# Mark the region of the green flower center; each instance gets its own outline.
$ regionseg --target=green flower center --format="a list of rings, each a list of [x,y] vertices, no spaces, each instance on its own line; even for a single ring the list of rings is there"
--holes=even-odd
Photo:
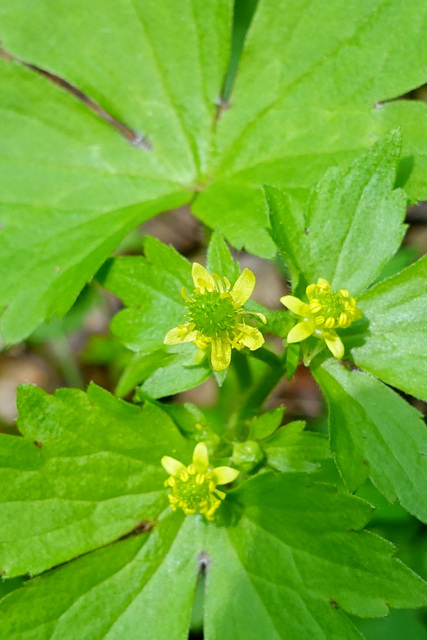
[[[165,485],[171,487],[173,491],[168,496],[170,504],[173,510],[181,508],[186,515],[194,514],[198,511],[202,514],[209,520],[213,520],[215,512],[220,505],[225,494],[216,489],[213,472],[208,470],[204,473],[198,473],[194,465],[190,465],[185,470],[178,474],[170,477],[165,483]]]
[[[184,506],[189,509],[193,509],[197,510],[199,508],[200,504],[209,499],[210,494],[209,481],[205,477],[203,482],[200,484],[196,482],[196,476],[190,475],[187,481],[181,480],[178,476],[175,480],[175,484],[173,488],[173,494],[179,501],[179,506]]]
[[[320,304],[321,304],[322,308],[318,313],[327,318],[331,317],[337,320],[341,314],[343,312],[347,311],[348,305],[348,298],[345,297],[339,292],[335,293],[324,293],[319,295],[318,299]]]
[[[217,291],[206,291],[202,293],[194,292],[191,302],[188,306],[188,313],[189,321],[195,325],[195,329],[207,337],[212,338],[219,337],[231,331],[235,325],[236,313],[231,296],[228,294],[222,294]]]
[[[310,300],[309,305],[313,320],[317,326],[329,330],[335,327],[340,328],[348,328],[353,322],[361,317],[361,312],[356,307],[356,300],[350,296],[347,290],[342,289],[335,293],[331,291],[330,286],[323,286],[317,285],[312,290],[309,286],[307,293]]]

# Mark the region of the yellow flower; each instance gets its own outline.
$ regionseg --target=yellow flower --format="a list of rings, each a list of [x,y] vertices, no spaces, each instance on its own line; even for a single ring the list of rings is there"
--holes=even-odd
[[[192,276],[195,288],[190,297],[183,287],[181,293],[186,302],[188,321],[170,330],[164,338],[164,344],[171,345],[187,342],[193,342],[204,352],[210,345],[212,367],[216,372],[226,369],[230,364],[232,347],[241,350],[244,346],[254,351],[263,345],[264,339],[260,331],[255,327],[246,324],[243,315],[248,313],[242,307],[252,294],[256,282],[255,275],[245,267],[232,289],[229,280],[225,277],[221,279],[217,274],[212,275],[201,265],[193,262],[192,269]],[[254,313],[265,323],[265,317],[259,313]]]
[[[239,474],[238,470],[225,466],[210,469],[207,447],[205,443],[201,442],[196,445],[193,453],[192,464],[187,466],[172,457],[164,456],[160,462],[170,476],[165,482],[165,486],[173,489],[168,497],[172,509],[181,508],[187,516],[198,511],[211,521],[214,519],[214,513],[220,505],[226,494],[215,487],[219,485],[227,484],[235,480]]]
[[[287,337],[287,343],[300,342],[312,335],[325,341],[329,349],[336,358],[341,359],[344,354],[344,345],[335,330],[337,328],[347,328],[355,321],[362,317],[362,311],[356,308],[356,302],[346,289],[340,289],[337,293],[333,293],[330,285],[324,278],[319,278],[317,284],[311,284],[305,289],[309,301],[308,304],[293,296],[287,295],[279,300],[291,311],[304,319],[291,329]]]

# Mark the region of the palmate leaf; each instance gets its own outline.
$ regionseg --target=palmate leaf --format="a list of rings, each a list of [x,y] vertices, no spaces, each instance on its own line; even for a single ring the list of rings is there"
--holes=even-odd
[[[126,368],[118,385],[118,394],[126,394],[136,385],[142,383],[136,396],[142,398],[146,397],[159,398],[176,394],[199,385],[207,379],[212,373],[208,357],[199,358],[196,346],[192,343],[182,344],[166,347],[164,341],[166,334],[173,328],[189,321],[188,305],[184,297],[192,294],[195,286],[191,275],[192,269],[190,262],[172,248],[151,237],[146,237],[144,243],[145,257],[123,257],[108,259],[96,276],[99,283],[122,299],[126,307],[113,317],[111,328],[114,335],[130,349],[136,352],[136,356]],[[233,258],[221,234],[216,231],[212,234],[207,253],[207,266],[210,272],[229,279],[231,286],[235,284],[241,271],[238,263]],[[283,313],[277,315],[258,303],[250,300],[244,305],[250,310],[264,315],[268,323],[260,328],[282,334],[288,332],[292,320]],[[217,382],[221,386],[224,375],[214,371]]]
[[[323,434],[305,431],[305,421],[295,421],[287,424],[267,438],[261,442],[262,449],[266,457],[266,462],[268,466],[276,470],[287,472],[290,471],[299,471],[312,472],[319,468],[319,462],[328,458],[330,454],[326,436]]]
[[[55,636],[68,640],[73,640],[77,637],[81,640],[116,639],[143,640],[183,640],[187,638],[193,598],[197,577],[198,558],[200,551],[200,526],[187,520],[182,526],[182,517],[174,514],[163,519],[151,534],[143,534],[129,538],[90,554],[28,583],[25,588],[14,592],[14,597],[3,600],[0,610],[2,633],[10,640],[23,640],[30,637],[34,640],[46,640]]]
[[[24,438],[0,435],[1,474],[0,523],[0,567],[7,577],[27,572],[34,574],[112,541],[128,533],[145,522],[155,520],[167,503],[163,485],[165,473],[159,462],[166,451],[181,458],[187,457],[188,445],[170,418],[158,407],[147,404],[143,410],[117,399],[95,385],[91,385],[87,394],[77,390],[64,389],[51,396],[32,386],[21,387],[18,402],[20,411],[19,426]]]
[[[427,400],[427,256],[424,257],[394,276],[374,286],[361,296],[358,303],[369,323],[366,337],[349,339],[349,346],[354,345],[350,352],[356,364],[384,381],[414,396]]]
[[[65,313],[87,281],[106,259],[126,233],[139,223],[163,209],[185,203],[189,197],[179,182],[179,176],[168,175],[146,152],[130,145],[107,124],[89,112],[87,108],[43,78],[20,66],[0,59],[1,124],[0,219],[2,226],[0,237],[0,271],[2,282],[1,304],[4,311],[1,330],[6,342],[14,342],[29,334],[44,318]]]
[[[230,107],[219,121],[216,139],[216,173],[211,185],[195,202],[194,210],[208,225],[213,221],[238,246],[245,244],[250,251],[266,256],[272,253],[268,237],[259,230],[266,226],[264,202],[260,188],[264,183],[291,193],[304,201],[307,187],[313,186],[329,166],[348,163],[356,155],[398,124],[402,125],[404,162],[400,173],[401,184],[411,174],[405,187],[412,198],[426,197],[427,104],[394,99],[426,81],[427,46],[423,34],[426,24],[427,7],[423,1],[353,0],[344,4],[339,0],[315,0],[307,4],[306,0],[261,0],[249,31],[230,101]]]
[[[147,353],[155,349],[163,348],[163,341],[167,332],[176,325],[185,322],[185,310],[181,290],[184,287],[191,290],[194,286],[191,277],[191,264],[172,248],[164,245],[154,238],[146,238],[144,243],[145,257],[129,257],[115,258],[108,261],[97,275],[97,280],[105,287],[121,298],[127,307],[115,316],[112,323],[112,331],[128,348],[136,352]]]
[[[122,257],[108,260],[97,275],[97,280],[105,287],[121,298],[127,307],[114,317],[111,326],[112,332],[130,349],[136,352],[135,357],[126,368],[119,382],[118,389],[119,396],[128,393],[137,385],[143,383],[138,392],[142,399],[147,395],[153,398],[159,398],[175,394],[197,386],[209,377],[211,370],[206,359],[198,365],[195,358],[196,347],[191,344],[166,347],[163,342],[168,330],[186,321],[185,302],[181,294],[182,287],[191,292],[194,286],[191,276],[191,264],[172,248],[166,246],[154,238],[146,237],[144,243],[145,257]]]
[[[184,517],[179,514],[162,516],[151,533],[143,533],[94,552],[33,580],[4,599],[0,605],[0,620],[3,631],[10,640],[61,638],[72,640],[78,635],[81,640],[122,639],[137,640],[142,636],[148,640],[183,640],[187,637],[191,608],[198,568],[205,567],[205,636],[207,640],[249,640],[264,637],[271,639],[309,637],[315,640],[334,637],[344,640],[360,640],[361,636],[345,613],[374,618],[385,614],[389,606],[398,607],[419,606],[427,600],[427,589],[421,580],[392,556],[392,545],[376,536],[361,530],[372,512],[369,504],[301,474],[263,475],[247,483],[227,497],[222,508],[223,518],[209,524],[199,516]]]
[[[420,605],[427,595],[426,586],[401,564],[390,557],[392,550],[390,543],[361,530],[369,517],[371,508],[368,504],[302,474],[285,474],[278,476],[266,474],[242,486],[234,495],[242,511],[230,527],[214,532],[211,528],[207,546],[210,552],[209,570],[206,589],[205,618],[207,640],[254,640],[260,636],[277,639],[310,637],[314,639],[337,638],[344,640],[361,639],[359,634],[344,612],[364,617],[385,616],[388,606],[409,607],[417,598]]]
[[[336,361],[328,360],[318,367],[313,372],[328,401],[331,445],[340,471],[348,487],[354,491],[369,477],[380,492],[391,502],[399,500],[403,507],[423,521],[427,523],[427,501],[426,497],[427,471],[427,428],[420,413],[392,390],[374,378],[360,371],[349,371]]]
[[[201,175],[206,174],[217,101],[227,66],[230,37],[231,0],[210,0],[201,4],[188,0],[178,8],[171,0],[156,2],[97,0],[89,8],[80,0],[58,3],[48,0],[35,4],[24,1],[2,5],[1,45],[18,57],[59,75],[97,102],[112,117],[133,130],[134,147],[116,130],[48,80],[14,62],[1,61],[1,134],[2,139],[0,183],[2,236],[0,273],[3,279],[2,305],[6,308],[2,328],[5,341],[16,342],[52,313],[61,315],[67,310],[86,281],[90,278],[130,229],[154,214],[189,201]],[[35,46],[27,47],[30,39]]]
[[[400,272],[369,288],[398,249],[404,234],[405,194],[399,189],[393,190],[399,149],[399,133],[393,132],[375,145],[370,151],[356,159],[348,171],[332,167],[312,192],[306,213],[283,193],[275,189],[265,187],[271,225],[271,235],[290,268],[294,292],[305,301],[305,287],[320,277],[328,279],[335,291],[341,288],[348,289],[364,315],[359,323],[341,333],[347,352],[358,366],[389,384],[417,397],[427,399],[427,353],[426,349],[427,261],[425,257]]]
[[[426,197],[426,104],[391,100],[425,82],[426,50],[424,31],[427,8],[423,0],[362,0],[344,4],[339,0],[313,0],[308,8],[305,0],[260,0],[246,42],[227,109],[217,107],[228,65],[233,0],[208,0],[202,3],[186,0],[179,7],[171,0],[144,2],[140,0],[97,0],[89,7],[81,0],[69,2],[6,0],[2,3],[0,42],[16,60],[1,60],[1,82],[0,223],[4,226],[0,238],[3,319],[1,332],[8,344],[28,335],[44,318],[65,313],[84,284],[134,225],[163,210],[194,200],[193,211],[211,227],[217,227],[236,245],[270,258],[275,250],[265,229],[267,221],[261,186],[266,183],[302,198],[328,166],[347,162],[397,125],[402,125],[404,161],[399,178],[412,198]],[[16,61],[21,59],[69,82],[60,85]],[[81,99],[81,91],[99,106]]]
[[[355,296],[367,288],[398,249],[402,241],[406,228],[403,222],[406,211],[406,195],[401,189],[393,190],[400,153],[400,135],[398,131],[394,131],[376,144],[370,151],[358,157],[348,171],[335,167],[326,172],[312,193],[305,212],[294,202],[288,200],[285,194],[269,187],[265,188],[273,239],[284,256],[291,272],[293,288],[299,294],[303,294],[307,285],[322,277],[329,281],[333,289],[346,288]]]

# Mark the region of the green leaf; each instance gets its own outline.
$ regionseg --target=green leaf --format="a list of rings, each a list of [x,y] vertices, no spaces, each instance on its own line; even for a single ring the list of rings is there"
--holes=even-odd
[[[356,295],[368,287],[400,246],[406,227],[402,225],[406,210],[406,195],[400,190],[392,191],[395,180],[400,148],[400,132],[394,132],[375,145],[371,151],[359,157],[348,171],[337,168],[330,169],[321,180],[312,194],[305,214],[283,194],[266,186],[266,197],[269,208],[273,239],[287,260],[295,289],[302,275],[302,288],[322,277],[330,282],[334,290],[344,287]]]
[[[160,349],[148,354],[142,353],[135,353],[132,358],[123,371],[116,387],[115,392],[118,397],[123,397],[127,395],[138,385],[148,378],[160,367],[175,356],[164,349]]]
[[[299,364],[300,360],[301,347],[300,343],[292,343],[286,345],[286,376],[287,380],[291,379],[295,373]],[[293,320],[290,316],[288,320]]]
[[[403,127],[403,161],[398,179],[414,200],[427,197],[427,137],[425,124],[427,109],[426,103],[395,99],[424,83],[427,48],[423,35],[427,9],[424,0],[410,0],[404,3],[366,0],[344,4],[339,0],[313,0],[308,7],[306,0],[297,0],[290,5],[287,0],[261,0],[249,30],[228,110],[224,111],[217,125],[216,148],[216,173],[210,185],[197,199],[194,205],[195,214],[208,224],[215,219],[215,224],[234,245],[266,257],[274,255],[274,248],[266,232],[266,212],[260,187],[266,184],[293,194],[298,200],[305,202],[308,189],[314,186],[328,167],[335,165],[348,165],[352,159],[396,126]]]
[[[51,83],[25,68],[1,59],[0,87],[3,113],[0,126],[2,140],[0,189],[2,194],[0,218],[3,229],[0,236],[1,250],[0,273],[3,282],[1,304],[4,311],[1,327],[4,340],[8,343],[15,342],[27,335],[47,317],[64,315],[82,288],[126,234],[135,226],[159,211],[185,203],[189,198],[179,183],[171,177],[161,176],[151,161],[144,158],[150,154],[130,145],[102,120],[97,118],[83,105]]]
[[[358,304],[369,323],[366,335],[355,338],[353,342],[355,345],[351,352],[356,364],[384,381],[414,396],[427,400],[427,343],[426,339],[427,325],[427,257],[425,256],[396,275],[374,286],[358,299]]]
[[[230,514],[228,527],[209,527],[206,544],[208,563],[205,599],[205,636],[207,640],[254,640],[261,637],[273,640],[297,638],[360,640],[361,636],[344,613],[367,617],[380,617],[386,614],[388,606],[399,607],[421,606],[427,599],[427,587],[421,580],[391,556],[393,549],[391,544],[371,533],[360,531],[369,517],[372,508],[367,503],[325,484],[319,483],[304,474],[264,474],[243,485],[227,498],[227,503],[233,501],[239,511]]]
[[[385,265],[375,282],[376,283],[395,275],[416,261],[421,255],[419,247],[412,245],[408,245],[406,246],[402,246],[389,262]]]
[[[17,57],[65,79],[65,83],[13,61],[0,60],[2,105],[1,132],[2,140],[0,190],[2,194],[0,217],[2,225],[0,274],[2,278],[3,336],[8,344],[28,335],[42,320],[54,314],[64,315],[85,283],[132,228],[161,211],[187,203],[207,171],[218,98],[227,66],[230,40],[231,0],[209,0],[199,5],[188,0],[177,9],[172,0],[161,0],[152,4],[111,0],[94,2],[89,10],[83,0],[73,0],[72,9],[49,0],[35,4],[25,0],[18,7],[10,1],[2,5],[1,45]]]
[[[199,550],[200,526],[188,519],[183,522],[182,516],[174,514],[162,519],[150,534],[142,533],[87,555],[43,576],[34,579],[2,601],[0,605],[0,622],[4,636],[11,640],[45,640],[54,636],[69,640],[94,640],[108,637],[112,640],[138,640],[142,637],[147,640],[183,640],[187,638],[193,597],[196,582]]]
[[[240,269],[238,264],[232,257],[222,235],[216,230],[212,235],[208,248],[206,264],[207,268],[210,273],[216,273],[222,277],[225,276],[230,280],[231,284],[234,284],[240,274]]]
[[[2,490],[0,509],[0,567],[9,577],[23,573],[37,573],[112,541],[130,532],[142,522],[156,519],[167,503],[163,482],[166,475],[159,462],[164,454],[188,457],[188,445],[168,416],[160,408],[147,404],[143,410],[115,398],[95,385],[90,385],[87,394],[74,389],[62,389],[51,397],[40,389],[30,386],[21,387],[18,400],[20,416],[18,425],[24,438],[0,435],[1,475]]]
[[[202,363],[197,364],[195,360],[196,346],[189,344],[184,344],[169,348],[169,359],[165,360],[156,370],[151,373],[142,385],[138,389],[136,395],[136,399],[142,400],[147,397],[154,398],[161,398],[179,393],[198,386],[213,373],[206,358]]]
[[[427,506],[425,490],[427,479],[427,429],[420,413],[393,391],[374,378],[360,371],[349,371],[338,362],[328,360],[313,371],[316,378],[328,400],[331,446],[341,473],[350,490],[355,491],[368,476],[380,492],[391,502],[398,500],[404,508],[423,521],[427,523]]]
[[[285,407],[279,407],[255,417],[251,423],[249,436],[252,439],[260,440],[269,436],[279,427],[282,421],[285,410]]]
[[[181,256],[171,247],[167,247],[154,238],[147,238],[145,242],[146,258],[138,257],[115,258],[108,261],[97,275],[98,282],[121,298],[127,307],[114,317],[111,327],[114,334],[130,349],[137,352],[146,353],[154,349],[163,348],[163,340],[168,331],[185,320],[184,301],[181,294],[182,287],[192,288],[191,271],[190,263]]]
[[[411,611],[390,611],[389,615],[385,618],[380,620],[371,620],[357,621],[357,625],[363,633],[366,640],[401,640],[406,637],[412,640],[425,640],[427,628],[417,616]]]
[[[225,499],[216,523],[207,523],[201,516],[162,515],[149,534],[143,527],[135,535],[84,556],[28,582],[0,602],[0,623],[9,640],[44,640],[48,637],[89,640],[105,638],[135,640],[143,635],[148,640],[184,640],[188,635],[191,607],[198,570],[204,568],[205,581],[204,632],[207,640],[240,640],[300,638],[354,640],[361,638],[346,613],[366,617],[378,617],[386,614],[388,606],[401,607],[418,606],[427,601],[427,586],[406,567],[392,557],[393,545],[373,534],[361,531],[373,510],[369,504],[323,483],[315,482],[305,474],[274,474],[268,473],[247,482]]]
[[[322,434],[305,431],[305,421],[294,421],[283,426],[262,443],[262,448],[266,457],[267,465],[277,470],[284,472],[296,471],[311,472],[318,469],[320,461],[324,460],[330,456],[327,437]]]
[[[64,78],[103,106],[120,121],[147,137],[156,152],[150,160],[141,161],[156,166],[158,173],[168,171],[182,183],[190,185],[199,173],[203,175],[207,169],[216,104],[228,62],[230,39],[231,3],[227,0],[209,0],[201,5],[185,0],[178,13],[172,0],[161,0],[151,3],[98,0],[89,9],[83,0],[73,0],[73,9],[48,0],[35,4],[28,0],[23,0],[18,8],[14,2],[7,0],[3,4],[1,36],[3,47],[23,59]],[[36,37],[42,32],[44,37]]]
[[[403,126],[403,159],[397,179],[413,199],[427,197],[427,136],[425,124],[427,105],[411,100],[393,100],[424,83],[426,51],[424,28],[427,9],[424,0],[408,0],[404,3],[366,0],[343,5],[341,0],[313,0],[307,10],[306,0],[260,0],[244,46],[233,91],[227,104],[220,102],[221,88],[228,92],[243,37],[235,31],[231,70],[228,76],[233,0],[184,1],[179,8],[170,0],[149,3],[138,0],[97,0],[88,8],[84,0],[73,0],[72,8],[50,0],[3,1],[0,41],[15,59],[1,60],[2,140],[0,183],[1,260],[3,336],[7,344],[22,339],[47,317],[65,314],[86,282],[131,229],[156,213],[194,200],[193,211],[210,226],[217,228],[236,246],[266,257],[274,256],[274,246],[266,230],[268,221],[261,187],[267,183],[304,202],[310,189],[330,165],[348,165],[354,157],[396,126]]]

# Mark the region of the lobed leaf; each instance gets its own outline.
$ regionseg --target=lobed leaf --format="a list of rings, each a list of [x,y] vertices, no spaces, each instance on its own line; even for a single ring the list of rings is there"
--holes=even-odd
[[[270,639],[300,638],[353,640],[362,638],[345,613],[366,617],[380,617],[386,614],[388,606],[404,607],[421,605],[427,597],[426,585],[399,562],[391,557],[392,547],[389,543],[370,533],[360,531],[369,517],[370,507],[367,503],[302,474],[264,474],[241,486],[231,495],[242,511],[230,515],[228,528],[208,528],[207,543],[209,559],[205,599],[205,635],[208,640],[254,640],[261,635]]]
[[[406,213],[406,196],[401,190],[393,190],[400,149],[400,134],[396,131],[379,142],[367,153],[357,158],[348,171],[337,168],[330,169],[321,180],[312,194],[305,213],[282,193],[270,188],[265,188],[272,229],[272,237],[288,263],[295,290],[301,277],[300,289],[322,277],[330,282],[334,290],[346,288],[355,296],[368,287],[399,248],[406,228],[402,223]]]
[[[240,269],[238,263],[233,258],[226,244],[222,235],[216,230],[212,235],[209,243],[206,262],[207,269],[211,274],[216,273],[222,277],[226,276],[233,285],[240,275]]]
[[[16,57],[47,72],[39,75],[32,67],[0,59],[2,107],[0,131],[2,139],[0,190],[2,194],[0,221],[4,228],[0,237],[2,260],[0,268],[3,283],[1,304],[5,312],[1,331],[7,343],[20,341],[48,316],[65,314],[84,285],[131,229],[159,212],[188,203],[202,175],[206,175],[213,132],[212,125],[217,109],[216,105],[226,71],[230,42],[231,0],[208,0],[200,4],[185,0],[178,12],[172,0],[150,3],[107,0],[93,2],[89,9],[82,0],[73,0],[72,4],[47,0],[35,3],[24,0],[18,4],[9,1],[2,5],[1,45]]]
[[[185,323],[185,310],[181,290],[183,286],[190,290],[193,288],[190,263],[171,247],[167,247],[153,238],[147,238],[145,242],[146,258],[138,257],[126,257],[110,259],[96,276],[100,284],[121,298],[127,307],[114,317],[111,328],[114,334],[131,350],[142,353],[164,348],[163,341],[167,332],[178,324]]]
[[[3,632],[9,640],[46,640],[57,636],[67,640],[100,640],[105,638],[122,640],[124,636],[130,640],[139,640],[142,633],[145,640],[183,640],[187,637],[197,573],[199,541],[198,527],[174,513],[162,519],[151,534],[142,533],[96,551],[31,581],[0,602],[0,619]],[[171,606],[165,607],[165,589]]]
[[[366,336],[350,339],[349,345],[354,345],[351,351],[355,364],[384,381],[414,396],[427,400],[427,342],[425,337],[427,332],[427,255],[396,275],[377,284],[362,295],[358,300],[358,305],[364,313],[368,323]]]
[[[427,105],[420,102],[397,99],[413,87],[421,86],[425,81],[426,44],[422,35],[426,25],[427,8],[423,0],[396,2],[369,0],[347,2],[318,0],[298,0],[290,5],[287,0],[260,0],[243,51],[229,107],[223,114],[217,126],[215,177],[193,205],[194,212],[207,224],[215,223],[232,243],[264,257],[273,257],[274,249],[266,232],[267,222],[261,187],[266,184],[289,193],[301,203],[306,203],[308,192],[330,166],[348,166],[355,157],[396,126],[403,127],[403,160],[399,173],[399,184],[405,188],[412,199],[421,199],[427,196],[426,129]]]
[[[349,371],[338,362],[328,360],[312,371],[328,400],[331,447],[341,474],[349,489],[354,491],[369,477],[380,492],[391,502],[398,500],[404,508],[423,521],[427,522],[427,505],[425,489],[427,481],[427,428],[420,413],[392,390],[371,376],[359,371]]]
[[[191,607],[198,570],[202,569],[205,577],[204,633],[207,640],[254,640],[260,636],[274,639],[308,637],[318,640],[331,637],[353,640],[362,638],[346,614],[370,617],[384,616],[389,607],[419,606],[427,601],[427,587],[419,578],[392,556],[393,546],[377,536],[362,530],[372,510],[370,504],[302,474],[269,474],[256,477],[228,495],[221,508],[222,516],[215,523],[208,523],[199,516],[163,515],[150,533],[143,532],[89,554],[30,581],[0,602],[0,623],[8,638],[42,640],[57,637],[73,640],[77,636],[83,640],[120,639],[125,635],[131,640],[143,637],[149,640],[184,640],[188,635]],[[165,593],[173,606],[165,606]]]
[[[142,409],[119,400],[92,383],[87,394],[73,389],[58,390],[53,397],[32,386],[21,386],[18,401],[20,414],[19,425],[23,438],[5,435],[0,436],[1,475],[2,493],[0,500],[0,567],[8,577],[28,573],[38,573],[112,541],[130,532],[144,522],[155,520],[167,505],[163,482],[166,475],[159,462],[166,451],[178,457],[190,457],[187,444],[170,418],[158,407],[148,404]]]
[[[184,204],[190,197],[178,180],[160,168],[147,152],[132,146],[105,122],[97,117],[73,97],[39,75],[15,63],[0,59],[0,81],[1,105],[0,134],[2,138],[0,184],[0,220],[2,227],[0,234],[0,271],[2,282],[1,306],[4,312],[1,327],[4,340],[8,343],[16,342],[25,337],[47,317],[64,315],[86,283],[130,230],[159,211]]]
[[[424,83],[426,6],[424,1],[351,0],[344,8],[341,0],[313,0],[308,8],[305,0],[260,0],[244,46],[232,94],[225,104],[220,97],[227,69],[231,38],[232,0],[184,1],[178,9],[172,0],[151,1],[95,0],[88,9],[83,0],[71,2],[4,0],[0,39],[13,60],[0,60],[2,107],[1,123],[0,224],[2,335],[7,344],[21,340],[46,318],[64,315],[82,288],[129,231],[143,221],[161,211],[193,201],[193,212],[209,226],[220,230],[235,246],[265,257],[274,257],[274,246],[266,230],[269,222],[261,188],[266,183],[292,194],[295,200],[305,203],[308,191],[331,165],[348,165],[355,156],[396,126],[403,126],[403,158],[397,178],[413,199],[427,197],[426,104],[396,98]]]
[[[320,466],[319,462],[328,458],[330,455],[327,438],[324,434],[305,431],[305,421],[295,421],[285,425],[262,442],[262,448],[266,457],[267,465],[276,470],[283,472],[299,471],[310,472],[317,470]]]

